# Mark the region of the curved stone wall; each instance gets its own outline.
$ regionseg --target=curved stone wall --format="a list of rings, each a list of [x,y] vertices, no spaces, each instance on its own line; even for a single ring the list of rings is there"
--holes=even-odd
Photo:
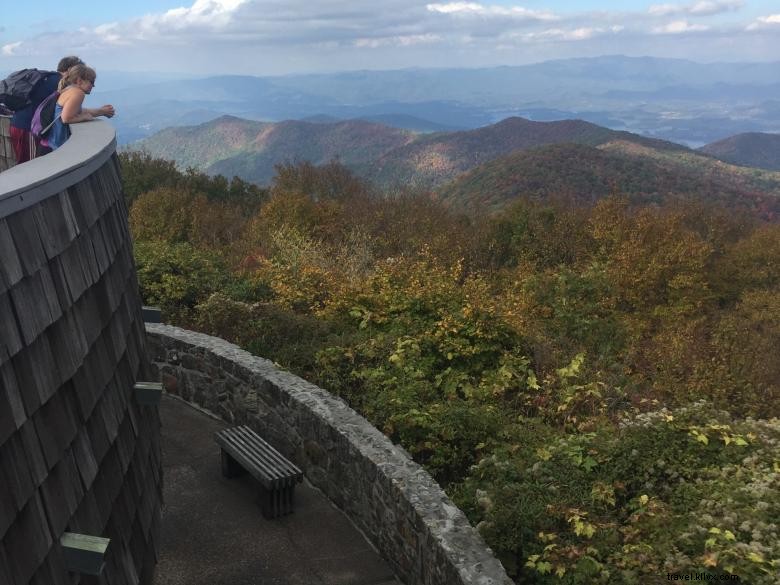
[[[156,559],[161,507],[161,473],[158,408],[138,406],[133,399],[133,385],[148,371],[143,323],[113,130],[105,121],[74,125],[72,138],[54,153],[0,172],[0,585],[75,585],[79,583],[125,585],[150,584]],[[111,538],[101,577],[87,577],[67,571],[59,539],[65,531]]]
[[[296,376],[278,369],[269,361],[252,355],[221,339],[165,325],[147,324],[148,344],[153,362],[160,372],[167,390],[216,414],[231,423],[249,425],[303,469],[309,481],[324,492],[372,541],[407,585],[507,585],[512,583],[490,550],[462,513],[447,497],[435,481],[399,447],[392,444],[387,438],[338,398]]]

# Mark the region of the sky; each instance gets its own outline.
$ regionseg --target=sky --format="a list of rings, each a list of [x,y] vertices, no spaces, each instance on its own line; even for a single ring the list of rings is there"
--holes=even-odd
[[[0,0],[0,72],[27,67],[53,68],[61,56],[76,54],[100,71],[164,72],[200,76],[220,74],[275,75],[366,69],[394,69],[416,67],[471,67],[524,64],[562,58],[622,54],[626,55],[683,58],[701,62],[728,61],[780,61],[780,0],[568,0],[426,0],[131,0],[126,2],[73,0]]]

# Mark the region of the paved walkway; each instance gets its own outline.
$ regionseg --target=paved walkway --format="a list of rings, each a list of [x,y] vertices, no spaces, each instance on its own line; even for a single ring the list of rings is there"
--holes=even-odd
[[[255,502],[255,490],[249,475],[229,480],[222,477],[219,464],[219,449],[213,439],[213,433],[226,425],[169,396],[164,396],[161,405],[164,482],[164,501],[161,554],[153,585],[398,585],[389,567],[345,517],[318,491],[303,483],[296,486],[296,507],[293,514],[274,520],[265,520]]]

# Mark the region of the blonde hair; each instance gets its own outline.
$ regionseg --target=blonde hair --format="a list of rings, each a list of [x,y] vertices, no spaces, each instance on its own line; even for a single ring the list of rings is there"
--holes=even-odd
[[[74,84],[79,80],[85,80],[94,83],[96,79],[96,74],[95,70],[82,63],[79,63],[69,68],[58,84],[58,90],[61,91],[67,87]]]

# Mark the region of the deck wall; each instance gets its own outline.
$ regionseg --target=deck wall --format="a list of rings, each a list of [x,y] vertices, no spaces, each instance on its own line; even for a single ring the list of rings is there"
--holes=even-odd
[[[113,130],[104,121],[77,125],[69,142],[54,153],[0,173],[0,585],[150,584],[158,550],[162,492],[158,407],[140,406],[133,399],[133,384],[147,372],[145,334]],[[101,577],[87,577],[66,571],[59,539],[65,531],[111,538],[106,566]]]

